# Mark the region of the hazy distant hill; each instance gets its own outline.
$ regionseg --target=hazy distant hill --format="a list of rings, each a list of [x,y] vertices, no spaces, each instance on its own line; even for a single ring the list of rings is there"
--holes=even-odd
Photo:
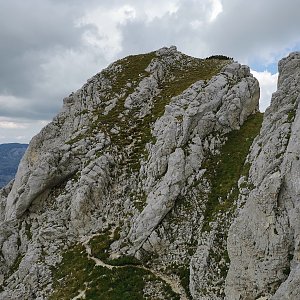
[[[27,144],[10,143],[8,144],[0,144],[0,187],[2,187],[8,183],[11,179],[13,179],[17,170],[20,160],[25,152],[27,148]]]

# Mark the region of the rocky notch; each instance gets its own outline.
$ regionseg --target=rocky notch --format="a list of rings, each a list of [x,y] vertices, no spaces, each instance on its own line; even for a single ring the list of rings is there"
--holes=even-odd
[[[121,294],[129,299],[139,298],[154,299],[224,299],[225,279],[230,262],[227,253],[227,232],[236,214],[236,207],[240,205],[238,184],[240,176],[248,171],[244,162],[253,139],[258,133],[262,117],[258,110],[259,88],[257,80],[250,74],[249,68],[222,56],[200,59],[189,57],[170,47],[147,54],[128,57],[116,62],[89,80],[82,88],[65,99],[62,111],[31,142],[22,160],[14,183],[1,190],[0,216],[2,224],[0,230],[2,299],[70,299],[79,295],[114,298]],[[123,280],[129,287],[134,277],[134,289],[128,294],[124,291]]]

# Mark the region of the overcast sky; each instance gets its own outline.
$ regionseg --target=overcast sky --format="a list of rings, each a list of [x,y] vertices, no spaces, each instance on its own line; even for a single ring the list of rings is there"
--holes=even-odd
[[[80,88],[85,81],[113,61],[126,55],[148,52],[165,46],[176,45],[179,51],[197,57],[205,57],[214,54],[224,54],[250,66],[261,85],[261,109],[264,110],[268,105],[272,93],[276,88],[278,60],[290,52],[300,49],[300,33],[299,0],[158,0],[84,0],[0,0],[0,143],[13,142],[27,142],[46,124],[55,116],[62,106],[62,99],[71,92]]]

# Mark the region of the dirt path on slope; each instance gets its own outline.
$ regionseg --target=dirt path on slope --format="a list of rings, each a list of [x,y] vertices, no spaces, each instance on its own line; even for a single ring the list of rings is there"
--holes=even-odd
[[[162,273],[158,271],[139,265],[134,265],[134,267],[145,270],[152,273],[170,286],[173,292],[180,295],[180,299],[183,300],[188,300],[188,298],[185,291],[180,282],[179,279],[174,276],[170,276]],[[82,243],[86,250],[89,259],[93,260],[95,262],[96,266],[99,266],[107,268],[111,270],[114,268],[124,268],[132,265],[113,266],[108,264],[93,256],[92,257],[91,249],[88,243],[89,243],[90,239],[97,235],[97,234],[90,236],[83,241]],[[79,295],[78,295],[71,300],[84,299],[85,299],[85,291],[80,291]]]

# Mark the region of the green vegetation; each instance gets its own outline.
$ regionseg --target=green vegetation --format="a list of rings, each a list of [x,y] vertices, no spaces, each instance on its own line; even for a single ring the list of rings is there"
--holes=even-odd
[[[53,286],[54,292],[49,298],[53,300],[58,299],[70,299],[78,295],[80,291],[85,291],[86,299],[98,299],[109,300],[114,299],[118,300],[145,299],[143,295],[143,290],[147,282],[158,281],[162,283],[162,289],[165,299],[179,299],[179,295],[173,292],[169,285],[156,276],[150,271],[142,267],[140,261],[133,257],[129,256],[125,256],[110,261],[108,251],[112,242],[119,238],[119,229],[118,227],[113,230],[110,228],[98,235],[93,237],[89,242],[92,256],[96,257],[106,263],[116,267],[111,269],[100,266],[96,266],[93,260],[89,258],[83,245],[78,244],[63,253],[63,257],[62,261],[58,266],[53,268]]]
[[[137,190],[132,190],[129,195],[132,200],[133,200],[133,204],[136,209],[140,212],[144,209],[147,198],[147,196],[145,192],[144,191],[140,192],[135,191]]]
[[[19,269],[19,266],[21,262],[24,257],[24,255],[18,254],[18,255],[15,260],[13,264],[10,268],[8,273],[5,277],[6,280],[8,278]],[[4,255],[1,252],[2,256]]]
[[[106,261],[111,265],[116,266],[130,266],[141,265],[141,261],[140,261],[133,256],[121,256],[121,257]]]
[[[154,118],[153,122],[164,113],[165,107],[170,101],[172,97],[176,96],[180,94],[191,85],[197,81],[202,80],[209,80],[221,70],[229,62],[226,60],[221,60],[217,59],[205,60],[189,57],[185,57],[189,59],[189,64],[183,61],[181,65],[172,66],[170,67],[168,77],[169,79],[161,83],[162,93],[157,97],[152,113]]]
[[[210,56],[206,58],[207,60],[212,59],[229,60],[233,60],[234,59],[227,56],[221,55],[213,55],[211,56]]]
[[[147,282],[161,280],[149,271],[137,266],[126,266],[110,269],[100,266],[96,266],[94,262],[87,256],[84,246],[80,245],[75,245],[63,254],[62,262],[57,267],[53,268],[53,285],[54,291],[49,299],[55,300],[56,299],[62,300],[67,299],[71,299],[79,294],[79,291],[85,290],[86,299],[117,300],[121,300],[144,299],[143,290]],[[162,282],[165,299],[179,299],[179,296],[173,292],[169,286],[164,282]]]
[[[148,141],[145,140],[145,131],[147,136],[150,134],[149,124],[146,124],[145,120],[135,117],[133,112],[129,115],[120,115],[124,113],[124,106],[125,100],[134,90],[142,79],[148,75],[148,74],[145,70],[155,56],[153,52],[141,55],[131,56],[118,61],[114,64],[121,67],[121,72],[114,77],[107,71],[103,71],[104,75],[111,81],[112,89],[107,95],[107,100],[113,99],[117,95],[123,95],[117,102],[114,108],[109,111],[107,115],[104,115],[100,108],[93,113],[99,118],[92,129],[100,129],[107,133],[111,138],[112,143],[119,151],[123,151],[125,147],[132,145],[132,150],[128,153],[128,157],[123,158],[120,166],[128,168],[129,171],[139,169],[139,159],[144,155],[144,146]],[[120,130],[116,133],[112,133],[111,130],[116,127]]]
[[[180,65],[173,66],[168,69],[168,74],[165,80],[161,82],[159,87],[161,91],[161,93],[155,97],[151,113],[147,115],[142,119],[136,118],[132,115],[121,124],[118,124],[118,120],[115,121],[121,129],[120,133],[115,136],[116,139],[112,138],[112,142],[123,148],[127,144],[133,144],[132,150],[128,159],[124,159],[121,165],[129,168],[130,172],[140,170],[140,159],[146,156],[145,145],[150,142],[154,142],[151,132],[151,126],[157,119],[163,115],[166,105],[170,103],[171,98],[180,94],[192,84],[199,80],[208,80],[219,72],[228,62],[227,60],[212,59],[208,61],[189,57],[185,57],[189,59],[189,63],[184,63]],[[135,204],[140,211],[143,209],[146,198],[142,197],[140,202]],[[134,142],[129,138],[130,137],[134,137]]]
[[[63,254],[63,258],[61,264],[57,267],[53,269],[53,284],[54,292],[49,299],[70,299],[78,295],[78,290],[85,290],[85,282],[89,282],[90,276],[92,276],[95,264],[93,261],[88,259],[85,249],[82,245],[77,245],[72,248],[64,253]]]
[[[208,259],[210,263],[214,263],[218,265],[220,272],[219,277],[223,279],[225,279],[227,275],[228,270],[228,266],[230,262],[229,256],[227,251],[226,244],[227,234],[224,234],[224,224],[220,223],[217,229],[215,234],[215,238],[209,254],[209,258]],[[211,249],[215,249],[214,251]]]
[[[100,274],[94,274],[96,275],[88,290],[86,294],[86,299],[97,299],[109,300],[113,299],[118,300],[129,299],[127,300],[138,299],[144,299],[143,293],[143,289],[147,281],[152,281],[157,280],[155,276],[149,272],[143,269],[131,267],[125,267],[121,269],[103,270],[103,267]],[[168,296],[170,297],[175,296],[174,293]],[[103,274],[102,272],[107,273]]]
[[[189,299],[192,299],[189,288],[189,281],[190,273],[189,266],[187,265],[185,266],[174,263],[171,266],[172,273],[178,276],[183,287]]]
[[[234,130],[227,134],[227,141],[221,149],[221,154],[216,156],[210,156],[205,162],[204,166],[207,170],[207,177],[211,184],[211,192],[210,192],[204,215],[204,219],[203,232],[210,229],[209,223],[214,220],[216,213],[230,210],[238,196],[238,191],[237,182],[240,177],[245,171],[249,171],[250,165],[244,165],[245,160],[252,142],[259,132],[262,122],[263,114],[257,112],[255,115],[251,115],[243,125],[240,130]]]
[[[290,266],[287,267],[282,270],[284,271],[282,271],[285,276],[288,277],[291,271]]]
[[[111,244],[115,241],[119,239],[119,228],[116,228],[113,233],[113,235],[112,235],[110,230],[109,229],[100,234],[95,236],[89,241],[89,245],[91,249],[91,253],[94,257],[98,258],[104,262],[111,265],[115,266],[134,265],[139,265],[142,263],[134,257],[132,256],[124,256],[114,259],[109,259],[109,249]]]
[[[84,137],[84,135],[82,134],[78,134],[76,137],[70,140],[65,142],[66,144],[71,145],[83,139]]]
[[[209,270],[220,270],[218,274],[212,272],[206,274],[212,282],[217,281],[221,287],[228,270],[229,259],[226,247],[226,238],[229,225],[226,220],[227,216],[227,212],[231,213],[234,208],[234,204],[239,192],[237,183],[241,175],[248,176],[251,165],[245,162],[250,146],[260,130],[263,115],[258,113],[249,117],[240,130],[234,130],[226,135],[227,142],[221,147],[219,155],[207,157],[203,167],[207,169],[206,176],[206,180],[211,184],[211,190],[208,195],[202,230],[203,231],[209,231],[211,222],[215,221],[217,217],[220,219],[214,238],[212,249],[215,249],[210,252],[207,261]],[[184,197],[179,197],[176,203],[177,209],[181,209],[173,216],[169,216],[169,222],[176,224],[182,221],[184,215],[188,215],[193,209],[193,202]],[[182,284],[188,293],[189,287],[189,277],[188,270],[183,266],[177,266],[171,271],[180,277]],[[192,255],[195,248],[192,243],[188,244],[190,255]],[[185,211],[185,214],[180,214],[181,210]]]
[[[288,117],[287,121],[290,123],[293,122],[296,114],[296,110],[294,109],[290,110],[288,113]]]
[[[83,115],[89,113],[88,109],[83,109],[83,110],[75,114],[75,116]]]
[[[109,255],[108,251],[110,246],[113,242],[113,240],[110,236],[110,232],[108,231],[105,232],[92,238],[89,242],[89,244],[91,248],[91,252],[92,256],[93,256],[107,262]]]
[[[32,238],[31,228],[31,224],[27,222],[25,222],[25,232],[28,239],[29,240],[33,239]]]

